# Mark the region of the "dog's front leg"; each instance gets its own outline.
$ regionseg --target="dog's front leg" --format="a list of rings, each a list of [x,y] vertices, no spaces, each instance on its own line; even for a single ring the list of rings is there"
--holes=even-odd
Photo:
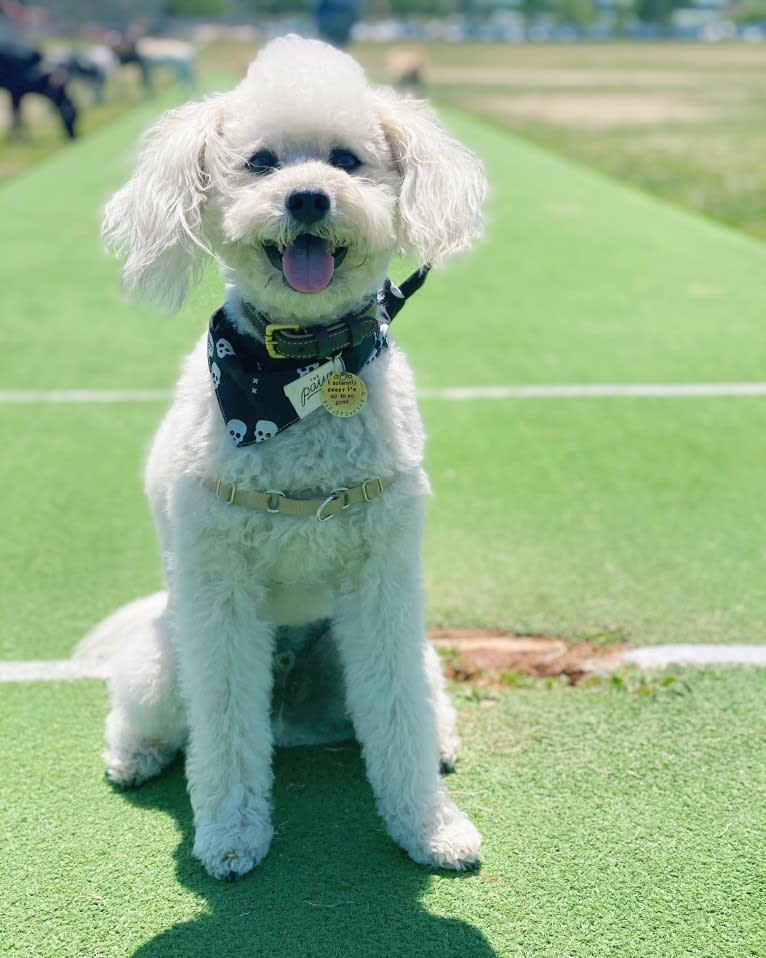
[[[235,880],[257,865],[268,851],[273,831],[270,821],[271,765],[272,742],[270,716],[273,627],[258,619],[251,597],[227,588],[222,582],[219,594],[208,603],[203,602],[206,589],[197,588],[195,595],[185,595],[184,604],[189,613],[179,615],[181,688],[187,709],[189,733],[186,770],[195,823],[194,854],[213,877]]]
[[[344,667],[348,705],[380,812],[390,834],[416,862],[459,870],[475,867],[478,861],[481,835],[450,798],[439,776],[439,748],[435,707],[427,672],[423,643],[425,639],[420,578],[418,516],[407,529],[400,527],[390,543],[397,546],[375,556],[347,575],[334,629]]]
[[[274,626],[262,616],[263,596],[258,588],[235,570],[246,566],[236,554],[212,556],[198,548],[180,554],[176,576],[180,686],[187,713],[189,736],[186,761],[187,777],[195,824],[194,854],[214,877],[235,881],[259,863],[268,851],[273,833],[270,818],[272,732],[270,718]],[[215,574],[216,557],[223,564]]]

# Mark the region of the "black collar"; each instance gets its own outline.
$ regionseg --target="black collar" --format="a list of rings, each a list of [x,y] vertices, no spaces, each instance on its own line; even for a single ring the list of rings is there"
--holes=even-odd
[[[326,325],[303,327],[298,324],[274,323],[251,303],[243,302],[243,311],[253,326],[271,358],[279,360],[323,361],[347,349],[356,349],[377,332],[379,325],[390,323],[409,297],[423,285],[430,269],[430,265],[425,265],[412,274],[398,288],[387,279],[383,288],[358,311]]]

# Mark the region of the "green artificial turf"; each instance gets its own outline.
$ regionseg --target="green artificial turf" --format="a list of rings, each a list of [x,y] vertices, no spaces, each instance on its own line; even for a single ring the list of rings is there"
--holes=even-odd
[[[190,811],[180,764],[140,790],[120,794],[104,782],[98,756],[106,695],[98,683],[4,687],[2,691],[4,867],[0,878],[2,955],[44,958],[173,958],[242,956],[377,958],[392,956],[498,958],[750,958],[766,954],[764,801],[766,797],[766,699],[761,672],[679,673],[676,685],[655,683],[640,696],[608,683],[582,689],[540,687],[491,699],[461,698],[459,720],[465,744],[457,773],[449,778],[450,791],[477,822],[484,836],[483,865],[475,874],[456,876],[415,866],[387,837],[377,816],[356,746],[291,750],[277,755],[273,847],[261,867],[237,885],[216,883],[193,858]]]
[[[766,605],[764,589],[766,525],[763,437],[766,430],[766,400],[718,398],[634,401],[621,399],[526,402],[423,403],[430,435],[428,462],[436,493],[427,524],[427,571],[431,618],[443,625],[483,624],[534,633],[556,632],[573,638],[610,633],[618,640],[634,642],[763,642]]]
[[[764,950],[765,679],[761,672],[679,672],[675,680],[604,681],[587,688],[535,687],[490,698],[461,694],[464,757],[449,787],[486,836],[483,868],[467,877],[428,872],[413,864],[385,837],[355,748],[298,750],[276,756],[275,845],[261,868],[237,886],[216,884],[191,857],[191,815],[180,764],[142,790],[121,795],[104,784],[99,756],[107,696],[99,683],[0,686],[0,820],[5,853],[0,881],[0,953],[40,958],[220,956],[501,956],[505,958],[763,958]],[[763,639],[764,495],[762,481],[764,399],[451,403],[429,399],[422,404],[429,435],[428,464],[435,486],[425,553],[431,622],[508,626],[575,635],[598,631],[634,641]],[[449,122],[485,156],[493,184],[488,239],[475,255],[432,279],[395,324],[422,386],[563,382],[747,380],[763,378],[765,247],[625,189],[455,114]],[[7,659],[64,657],[87,628],[119,604],[160,586],[158,563],[140,479],[142,457],[165,405],[161,403],[1,406],[0,656]],[[129,172],[136,136],[157,107],[153,104],[117,122],[0,188],[0,241],[3,257],[0,389],[171,388],[180,360],[222,297],[212,273],[172,323],[120,300],[117,267],[98,250],[98,207]]]
[[[0,434],[3,438],[3,456],[0,460],[0,487],[2,491],[2,536],[0,540],[0,623],[0,659],[66,658],[77,641],[100,619],[130,599],[156,590],[160,584],[159,558],[142,489],[141,468],[151,433],[162,415],[162,404],[90,405],[36,404],[29,406],[0,405]]]
[[[607,631],[637,643],[673,640],[761,641],[766,613],[762,584],[766,515],[761,445],[766,399],[423,401],[429,437],[428,464],[436,488],[425,553],[431,623],[496,626],[577,636]],[[694,382],[762,380],[766,357],[766,246],[548,155],[484,124],[450,113],[448,123],[483,156],[492,182],[487,238],[473,255],[434,275],[394,325],[423,387],[551,382]],[[122,300],[118,265],[101,252],[97,234],[99,209],[133,167],[136,139],[158,108],[154,103],[74,145],[0,189],[0,240],[9,277],[0,294],[6,320],[0,327],[1,388],[171,389],[182,357],[222,297],[221,282],[212,270],[178,317],[169,320]],[[141,460],[164,407],[161,403],[117,406],[5,406],[0,412],[6,454],[0,467],[7,516],[2,550],[10,559],[2,601],[8,626],[0,637],[3,654],[11,657],[65,654],[86,627],[115,605],[160,584],[147,513],[140,494]],[[37,627],[37,593],[29,570],[50,568],[56,598],[50,618]],[[406,275],[405,264],[394,264],[393,277]]]

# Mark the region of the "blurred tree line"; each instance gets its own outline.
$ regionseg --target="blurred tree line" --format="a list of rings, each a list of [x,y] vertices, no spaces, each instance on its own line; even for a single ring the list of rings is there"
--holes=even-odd
[[[694,0],[345,0],[360,16],[377,18],[392,17],[441,17],[457,14],[475,18],[484,16],[498,9],[519,11],[529,25],[542,16],[564,24],[587,28],[603,10],[609,9],[618,23],[636,17],[644,22],[661,25],[667,24],[675,10],[694,5]],[[314,14],[323,0],[60,0],[52,6],[60,13],[80,19],[123,19],[127,17],[154,16],[209,18],[274,17],[295,14]],[[733,0],[733,6],[762,14],[766,6],[766,0]],[[334,6],[344,6],[344,0],[331,0]],[[736,19],[752,19],[748,15]]]
[[[542,16],[551,17],[560,23],[583,27],[591,25],[605,5],[603,0],[498,0],[399,0],[373,0],[360,4],[362,15],[405,17],[409,16],[440,17],[455,14],[479,15],[488,13],[495,9],[518,10],[530,23]],[[163,13],[170,16],[195,17],[217,17],[231,15],[253,14],[261,17],[312,12],[316,4],[306,0],[165,0]],[[691,6],[693,0],[612,0],[611,6],[617,19],[635,17],[644,22],[661,25],[668,24],[674,10]]]

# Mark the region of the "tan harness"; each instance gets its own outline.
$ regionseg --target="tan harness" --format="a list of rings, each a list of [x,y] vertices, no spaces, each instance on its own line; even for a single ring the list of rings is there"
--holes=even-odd
[[[341,487],[322,497],[314,498],[296,498],[285,495],[281,490],[262,491],[239,489],[236,485],[209,478],[203,479],[203,485],[214,493],[225,503],[268,513],[297,517],[313,517],[320,521],[325,521],[354,505],[364,502],[370,502],[381,497],[385,488],[395,480],[396,476],[382,478],[374,476],[351,488]]]

